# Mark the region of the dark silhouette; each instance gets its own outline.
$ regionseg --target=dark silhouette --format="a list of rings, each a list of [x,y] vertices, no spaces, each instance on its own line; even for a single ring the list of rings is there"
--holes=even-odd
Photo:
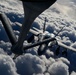
[[[28,2],[21,0],[23,4],[24,12],[24,21],[22,25],[22,26],[18,40],[16,44],[12,46],[11,50],[12,50],[13,53],[18,54],[19,54],[19,55],[23,53],[23,43],[26,37],[27,37],[27,33],[28,33],[31,26],[33,22],[36,18],[38,16],[44,11],[50,7],[53,3],[55,3],[56,0],[34,0],[37,1],[37,2]],[[33,0],[28,0],[31,1],[35,1]],[[38,2],[39,1],[44,1],[42,2]],[[46,2],[45,3],[45,1],[46,1]]]

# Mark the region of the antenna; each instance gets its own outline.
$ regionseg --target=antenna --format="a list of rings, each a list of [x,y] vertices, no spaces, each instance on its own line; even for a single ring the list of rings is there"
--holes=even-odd
[[[55,37],[59,35],[59,34],[63,29],[65,26],[61,27],[61,28],[57,33],[55,36]]]
[[[43,29],[43,33],[44,33],[46,28],[46,24],[47,18],[45,16],[45,19]]]

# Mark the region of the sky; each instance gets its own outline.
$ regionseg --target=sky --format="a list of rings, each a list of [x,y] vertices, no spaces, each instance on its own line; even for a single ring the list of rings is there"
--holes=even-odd
[[[75,16],[76,10],[76,0],[57,0],[58,3],[62,5],[67,6],[68,9],[67,10],[63,9],[65,11],[67,11],[67,13],[71,18],[76,19],[76,14]],[[62,8],[62,7],[61,6],[61,8]]]

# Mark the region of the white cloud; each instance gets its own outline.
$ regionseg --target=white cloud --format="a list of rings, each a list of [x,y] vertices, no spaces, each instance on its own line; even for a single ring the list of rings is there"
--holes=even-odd
[[[2,48],[0,48],[0,54],[6,54]]]
[[[71,74],[72,75],[76,75],[76,72],[73,71]]]
[[[43,73],[46,69],[45,64],[40,58],[35,55],[29,54],[27,52],[27,54],[20,56],[15,60],[17,68],[18,73],[22,75],[26,75],[24,74],[30,75],[34,74]]]
[[[20,74],[17,74],[15,64],[10,56],[8,56],[0,54],[0,75],[18,75]]]
[[[45,73],[44,75],[51,75],[49,73]]]
[[[54,52],[51,51],[47,49],[45,55],[47,58],[54,57]]]
[[[61,57],[57,59],[57,61],[61,61],[67,65],[70,65],[70,61],[67,59],[63,57]]]
[[[41,55],[43,56],[40,56],[41,60],[43,60],[47,68],[56,61],[54,60],[51,56],[48,60],[45,55]]]
[[[56,62],[49,66],[51,67],[48,68],[48,72],[51,74],[49,75],[69,75],[68,66],[65,64],[59,61],[57,62]]]
[[[32,74],[35,75],[45,75],[43,74]]]

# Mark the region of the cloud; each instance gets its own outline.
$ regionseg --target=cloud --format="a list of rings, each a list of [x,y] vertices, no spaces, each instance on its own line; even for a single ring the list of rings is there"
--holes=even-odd
[[[45,75],[43,74],[32,74],[35,75]]]
[[[54,57],[54,52],[51,51],[47,49],[45,53],[45,55],[47,58]]]
[[[44,72],[46,69],[45,64],[38,56],[30,54],[27,53],[27,54],[20,56],[15,60],[17,68],[17,72],[21,75],[26,75],[39,74],[40,72],[40,74]]]
[[[0,54],[6,54],[2,48],[0,48]]]
[[[43,60],[47,68],[56,61],[54,60],[51,56],[48,60],[45,55],[41,55],[43,56],[40,56],[41,60]]]
[[[65,64],[59,61],[57,62],[56,62],[49,66],[51,67],[48,68],[48,72],[51,74],[49,75],[69,75],[68,66]]]
[[[45,73],[45,75],[51,75],[49,73]]]
[[[15,64],[10,56],[8,56],[0,54],[0,75],[18,75],[20,74],[17,74]]]
[[[70,61],[67,59],[63,57],[61,57],[57,59],[57,61],[61,61],[67,65],[70,65]]]
[[[73,71],[71,74],[72,75],[76,75],[76,72]]]

